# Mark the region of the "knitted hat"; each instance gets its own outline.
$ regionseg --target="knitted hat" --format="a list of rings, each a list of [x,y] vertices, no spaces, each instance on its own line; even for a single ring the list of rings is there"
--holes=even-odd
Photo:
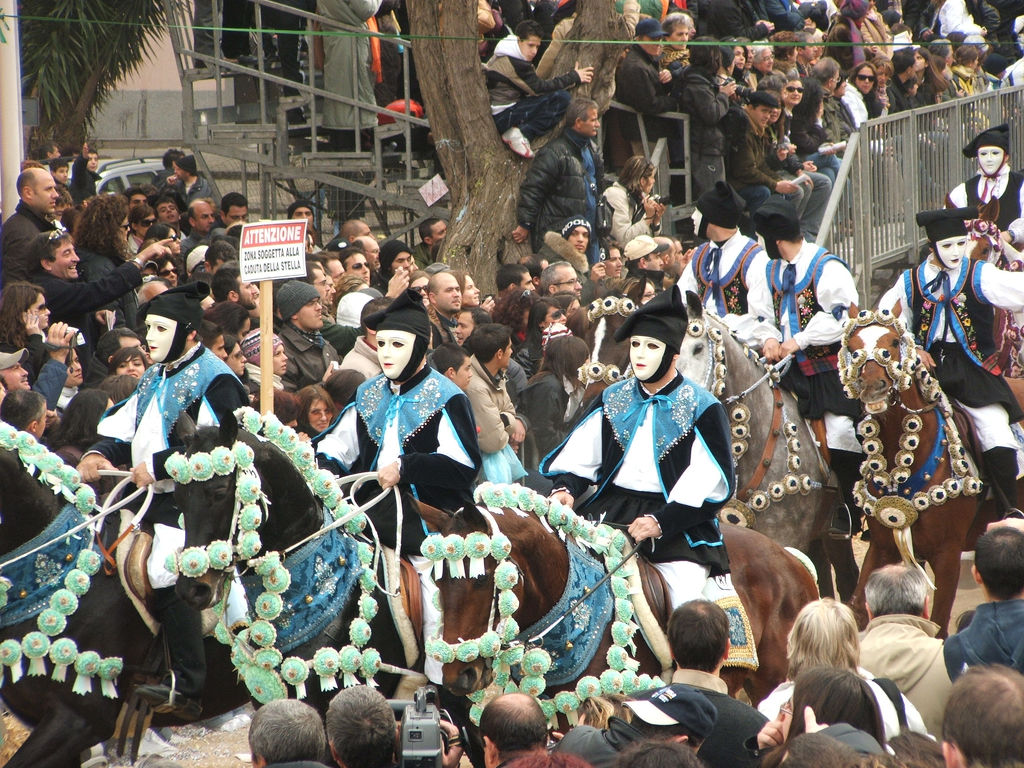
[[[542,350],[546,348],[550,340],[555,338],[574,335],[563,323],[553,323],[542,331]]]
[[[590,236],[592,233],[592,227],[590,222],[583,216],[573,216],[565,220],[559,227],[559,234],[565,239],[578,227],[584,227]]]
[[[699,197],[696,202],[696,207],[700,211],[705,222],[728,229],[735,229],[738,225],[741,214],[745,206],[743,198],[738,195],[729,184],[719,180],[714,186]]]
[[[192,175],[197,175],[197,163],[194,155],[186,155],[175,162],[178,167]]]
[[[174,287],[156,296],[148,302],[140,306],[139,313],[142,320],[151,314],[177,321],[182,329],[189,331],[199,330],[203,317],[202,300],[210,295],[210,287],[208,283],[200,281]]]
[[[286,321],[290,320],[303,306],[316,299],[320,299],[320,293],[315,287],[302,281],[293,280],[284,283],[276,295],[275,300],[281,318]]]
[[[919,212],[916,216],[917,224],[925,229],[928,240],[933,243],[949,238],[966,236],[967,232],[966,221],[977,218],[978,214],[977,206],[953,209],[943,209]]]
[[[801,229],[799,217],[793,203],[783,197],[774,195],[753,213],[752,219],[757,234],[761,235],[768,244],[778,240],[794,241],[801,238]]]
[[[260,329],[257,328],[249,332],[240,342],[240,348],[243,355],[248,363],[258,366],[260,363]],[[284,345],[282,341],[275,333],[272,337],[272,347],[275,352]]]
[[[369,315],[364,319],[365,326],[369,329],[378,332],[386,330],[398,330],[412,333],[418,337],[429,341],[431,334],[430,322],[422,302],[422,295],[411,289],[407,289],[391,302],[389,306],[383,310]]]
[[[967,145],[963,149],[963,155],[968,158],[973,158],[977,156],[979,150],[983,147],[989,146],[1001,148],[1005,152],[1009,152],[1009,125],[1005,123],[1000,125],[992,127],[980,133]]]
[[[406,244],[399,240],[389,240],[380,245],[379,258],[381,274],[389,278],[392,273],[392,264],[395,258],[402,252],[412,253],[412,249]]]
[[[673,353],[678,352],[681,342],[684,337],[688,320],[687,311],[679,296],[679,291],[667,290],[657,295],[645,304],[636,309],[615,332],[615,341],[622,342],[633,336],[649,336],[665,343]]]
[[[982,64],[983,71],[994,77],[1001,78],[1008,67],[1010,63],[1007,58],[997,53],[993,52],[986,56]]]

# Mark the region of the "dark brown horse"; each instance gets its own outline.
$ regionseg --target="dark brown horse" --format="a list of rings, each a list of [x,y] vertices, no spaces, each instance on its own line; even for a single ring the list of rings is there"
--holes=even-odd
[[[9,670],[4,669],[6,679],[2,691],[3,701],[11,711],[33,731],[8,763],[8,768],[78,768],[80,752],[111,737],[120,710],[132,688],[132,677],[146,669],[155,640],[124,592],[117,576],[107,577],[100,570],[69,620],[62,636],[74,639],[80,651],[93,650],[107,657],[121,657],[125,665],[117,683],[118,699],[105,698],[97,681],[92,692],[82,696],[72,691],[73,669],[67,682],[56,682],[49,676],[24,676],[16,683],[11,683]],[[0,449],[0,551],[7,554],[39,534],[61,511],[53,492],[28,474],[15,452]],[[203,699],[203,716],[214,716],[239,706],[247,700],[247,691],[237,683],[227,649],[211,638],[206,644],[208,674]],[[0,630],[0,640],[20,639],[37,628],[35,618]],[[157,715],[152,722],[155,726],[180,725],[180,721]]]
[[[750,530],[726,526],[724,531],[731,562],[733,582],[748,613],[760,663],[758,670],[726,669],[723,673],[732,694],[744,686],[752,701],[758,701],[785,678],[787,667],[786,647],[788,632],[800,608],[818,596],[812,576],[799,560],[762,535]],[[543,618],[563,593],[568,578],[569,556],[565,543],[534,514],[510,509],[492,516],[501,531],[513,542],[510,558],[521,574],[515,592],[520,606],[513,616],[523,629]],[[485,561],[485,575],[475,578],[453,578],[447,573],[438,581],[444,618],[443,639],[451,643],[485,634],[491,617],[496,561],[489,557]],[[456,661],[444,666],[445,687],[464,695],[488,686],[493,672],[483,658],[467,663]],[[431,522],[446,534],[490,533],[489,523],[476,507],[467,507],[449,518],[445,515]],[[640,672],[658,675],[662,668],[638,634],[636,659],[640,662]],[[583,674],[598,674],[607,668],[606,655],[612,641],[608,631]],[[546,694],[572,689],[572,685],[548,688]]]
[[[912,336],[905,331],[902,321],[890,313],[863,311],[847,325],[840,357],[842,376],[849,395],[860,398],[867,413],[858,428],[865,441],[866,460],[862,466],[863,481],[854,493],[863,507],[871,533],[871,543],[861,569],[861,576],[852,603],[862,622],[866,621],[864,590],[868,576],[878,567],[903,561],[915,568],[919,559],[927,562],[934,572],[936,591],[931,617],[945,636],[959,577],[961,552],[972,550],[979,535],[999,516],[995,501],[984,501],[961,453],[959,433],[949,404],[935,380],[920,363]]]

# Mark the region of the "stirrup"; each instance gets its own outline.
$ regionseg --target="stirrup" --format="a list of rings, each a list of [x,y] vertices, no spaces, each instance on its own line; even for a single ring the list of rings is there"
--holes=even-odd
[[[829,524],[828,535],[831,539],[838,540],[850,540],[852,537],[852,517],[848,507],[844,502],[839,502],[833,507],[832,516]]]

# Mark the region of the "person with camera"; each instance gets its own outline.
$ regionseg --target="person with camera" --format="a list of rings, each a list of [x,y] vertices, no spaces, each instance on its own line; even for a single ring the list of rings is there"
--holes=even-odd
[[[626,161],[617,181],[604,190],[603,197],[612,210],[610,236],[613,241],[624,244],[640,235],[654,235],[661,231],[661,223],[666,207],[658,197],[652,195],[657,168],[642,155],[634,155]]]
[[[392,704],[376,689],[365,686],[352,686],[339,692],[331,701],[326,716],[326,736],[331,755],[338,768],[391,768],[395,766],[433,766],[437,768],[458,768],[464,751],[458,728],[441,717],[435,704],[428,699],[431,688],[417,690],[415,705],[406,707],[401,727],[397,729]],[[417,745],[416,754],[406,754],[414,740]],[[415,738],[407,738],[407,731],[416,730]]]
[[[60,322],[81,330],[81,337],[75,340],[79,359],[84,362],[92,359],[97,339],[92,338],[89,319],[91,314],[139,287],[142,283],[142,270],[148,261],[169,254],[168,240],[159,241],[146,248],[129,261],[125,261],[95,281],[85,282],[79,278],[78,267],[79,260],[72,237],[67,231],[55,231],[37,235],[30,246],[30,257],[35,268],[30,281],[41,288],[49,308],[51,325]]]

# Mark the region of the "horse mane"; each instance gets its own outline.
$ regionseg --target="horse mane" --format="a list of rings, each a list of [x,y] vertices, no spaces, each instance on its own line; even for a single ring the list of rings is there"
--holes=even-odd
[[[55,518],[61,507],[57,496],[32,476],[28,472],[15,451],[0,449],[0,548],[7,552],[31,538]]]

